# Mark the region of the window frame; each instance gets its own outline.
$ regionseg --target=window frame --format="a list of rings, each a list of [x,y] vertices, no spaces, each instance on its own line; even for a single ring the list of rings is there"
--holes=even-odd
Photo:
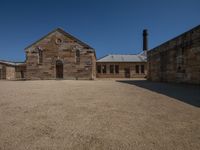
[[[77,49],[75,53],[76,59],[76,63],[79,64],[80,62],[80,50]]]
[[[100,74],[102,73],[101,66],[102,65],[97,65],[97,73]]]
[[[119,74],[119,65],[115,65],[115,74]]]
[[[136,74],[139,74],[140,73],[139,69],[139,65],[137,65],[136,64],[135,69]]]
[[[41,64],[43,63],[43,51],[40,49],[38,49],[38,63]]]
[[[107,73],[107,66],[106,65],[102,65],[102,73],[105,74]]]
[[[145,73],[145,69],[144,65],[141,65],[140,68],[141,73],[144,74]]]
[[[109,68],[110,70],[110,74],[114,74],[114,65],[110,65]]]

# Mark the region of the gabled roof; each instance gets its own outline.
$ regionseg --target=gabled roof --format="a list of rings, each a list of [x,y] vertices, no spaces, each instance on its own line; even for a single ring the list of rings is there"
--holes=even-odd
[[[25,48],[25,50],[26,50],[32,46],[45,38],[51,34],[57,31],[58,32],[59,32],[72,39],[76,42],[85,47],[86,48],[93,49],[94,51],[94,49],[85,43],[81,41],[75,37],[70,34],[66,32],[62,29],[61,28],[57,28],[55,29],[49,33],[38,40]]]
[[[24,65],[26,63],[22,62],[14,62],[2,60],[0,60],[0,63],[3,64],[10,65],[11,66],[15,66]]]
[[[148,61],[146,60],[146,56],[145,56],[141,54],[128,54],[126,55],[122,54],[124,55],[118,54],[111,54],[107,55],[104,57],[96,61],[99,62],[144,62]]]

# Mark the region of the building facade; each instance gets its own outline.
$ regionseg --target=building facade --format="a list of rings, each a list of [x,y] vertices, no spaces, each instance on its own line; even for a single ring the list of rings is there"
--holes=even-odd
[[[143,55],[143,54],[140,54],[136,55],[108,55],[98,60],[97,60],[96,64],[97,74],[96,72],[97,78],[142,78],[146,77],[147,71],[146,60],[146,56]]]
[[[30,80],[31,79],[94,79],[96,75],[95,76],[96,66],[96,59],[95,50],[88,45],[62,30],[58,28],[26,48],[26,67],[27,71],[26,78]]]
[[[144,29],[143,32],[143,52],[140,54],[136,54],[124,55],[120,54],[116,55],[110,54],[112,55],[107,55],[104,57],[98,60],[97,61],[96,66],[97,72],[96,74],[98,78],[142,78],[146,77],[147,73],[147,60],[148,40],[148,36],[147,29]]]
[[[26,77],[26,64],[22,62],[12,62],[4,61],[0,61],[0,80],[18,80],[25,79]]]
[[[148,59],[148,79],[154,81],[176,82],[189,83],[200,84],[200,25],[186,32],[175,38],[166,42],[155,48],[154,48],[147,53]]]
[[[0,79],[14,80],[23,79],[31,80],[46,79],[86,79],[90,80],[96,78],[96,57],[95,50],[88,45],[71,35],[67,33],[63,30],[58,28],[48,34],[26,48],[25,47],[26,57],[26,61],[21,64],[10,62],[0,62],[0,75],[1,73]]]

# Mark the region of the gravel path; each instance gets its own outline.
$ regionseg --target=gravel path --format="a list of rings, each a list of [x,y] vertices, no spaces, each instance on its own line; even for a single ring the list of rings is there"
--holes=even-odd
[[[184,97],[175,96],[168,91],[174,92],[174,89],[168,87],[176,87],[177,93],[182,93],[190,97],[187,92],[187,87],[173,85],[165,86],[159,83],[160,87],[165,87],[166,92],[156,91],[155,88],[159,84],[157,83],[146,84],[149,86],[144,86],[148,81],[133,82],[135,81],[119,82],[114,80],[80,81],[66,81],[62,80],[58,81],[0,81],[0,150],[23,150],[27,149],[34,150],[62,150],[66,149],[73,150],[131,150],[135,149],[142,150],[200,150],[200,108],[198,105],[198,97],[200,99],[200,87],[193,87],[196,94],[191,95],[195,100],[195,104],[187,101],[182,101]],[[190,90],[193,90],[191,85]]]

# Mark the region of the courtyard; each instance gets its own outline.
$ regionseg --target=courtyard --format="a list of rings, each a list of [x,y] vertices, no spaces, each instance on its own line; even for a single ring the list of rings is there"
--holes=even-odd
[[[58,150],[70,149],[75,150],[131,150],[135,149],[144,150],[148,149],[157,150],[200,150],[200,86],[188,85],[160,83],[155,83],[144,80],[97,80],[93,81],[47,80],[43,81],[0,81],[0,150],[23,150],[27,149],[34,150],[38,149],[47,150],[47,149]]]

